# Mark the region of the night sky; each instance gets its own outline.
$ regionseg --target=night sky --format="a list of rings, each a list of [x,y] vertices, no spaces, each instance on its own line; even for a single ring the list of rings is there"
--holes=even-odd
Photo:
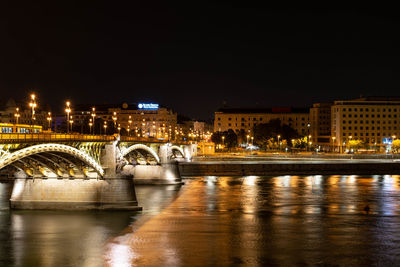
[[[227,105],[245,107],[308,106],[315,102],[354,98],[362,95],[383,96],[400,95],[399,19],[396,14],[378,10],[279,9],[260,6],[246,7],[228,3],[208,4],[197,1],[189,6],[181,5],[169,6],[152,1],[130,1],[131,5],[124,5],[117,1],[80,1],[75,3],[71,1],[50,1],[44,4],[34,1],[13,1],[11,5],[2,3],[0,10],[0,90],[2,99],[13,98],[26,101],[30,92],[35,91],[38,95],[40,105],[50,104],[54,108],[62,106],[67,98],[74,103],[114,103],[146,101],[157,102],[178,112],[199,119],[212,119],[214,111],[226,101]]]

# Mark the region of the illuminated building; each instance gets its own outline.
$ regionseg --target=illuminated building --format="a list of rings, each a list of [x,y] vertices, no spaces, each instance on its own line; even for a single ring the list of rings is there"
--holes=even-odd
[[[121,134],[142,137],[150,137],[164,139],[170,139],[174,134],[177,123],[177,114],[170,109],[158,106],[158,104],[147,103],[131,104],[124,103],[121,105],[77,105],[73,110],[73,115],[76,125],[76,129],[81,128],[81,132],[88,131],[89,123],[92,116],[92,108],[95,107],[96,116],[95,117],[95,125],[94,125],[96,133],[100,133],[101,127],[96,125],[96,121],[98,125],[102,124],[102,121],[108,121],[110,127],[114,125],[114,133],[118,132],[115,125],[121,128]]]
[[[296,130],[299,134],[303,135],[308,134],[309,112],[309,108],[222,108],[215,112],[214,128],[214,132],[221,131],[226,131],[230,129],[236,132],[243,130],[247,132],[252,132],[254,126],[264,123],[267,123],[271,120],[276,119],[280,119],[282,124],[286,124]]]
[[[44,111],[40,109],[40,106],[35,112],[34,116],[36,120],[32,120],[32,112],[26,103],[17,104],[13,99],[9,99],[2,107],[0,110],[0,123],[16,124],[18,119],[18,124],[25,125],[32,125],[32,124],[44,127],[47,130],[48,121],[47,119],[48,115],[48,111]]]
[[[390,143],[393,136],[400,136],[400,98],[390,97],[366,97],[345,101],[335,101],[331,108],[332,137],[335,146],[344,146],[350,140],[362,140],[364,144],[371,146],[385,146],[385,143]]]

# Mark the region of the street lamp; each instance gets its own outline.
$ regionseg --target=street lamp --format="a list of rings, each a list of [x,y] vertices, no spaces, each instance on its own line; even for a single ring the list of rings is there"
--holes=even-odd
[[[48,129],[52,130],[51,129],[51,120],[52,122],[51,112],[48,112],[48,117],[47,118],[48,122],[49,126],[48,124]]]
[[[128,125],[128,137],[129,135],[129,134],[131,126],[132,120],[131,119],[131,115],[129,116]]]
[[[279,151],[281,149],[280,138],[282,136],[278,135],[277,137],[278,139]]]
[[[32,114],[31,123],[32,128],[31,130],[33,134],[33,126],[35,118],[35,108],[37,107],[36,98],[35,94],[31,94],[31,102],[29,103],[29,107],[30,106],[32,110]]]
[[[95,133],[95,118],[96,114],[95,111],[95,107],[92,107],[92,111],[91,116],[94,118],[92,119],[93,125],[93,136]]]
[[[104,127],[103,125],[104,129],[104,134],[106,135],[107,134],[106,129],[107,131],[107,121],[104,121]]]
[[[70,116],[69,124],[70,123],[71,124],[70,127],[71,132],[73,132],[73,126],[72,128],[73,124],[74,120],[73,122],[73,116]]]
[[[121,130],[120,124],[118,124],[118,134],[120,134],[120,130]]]
[[[91,118],[89,121],[89,126],[90,128],[89,133],[91,133],[92,125],[93,125],[92,120]]]
[[[224,147],[224,144],[225,136],[222,136],[223,145]]]
[[[113,113],[112,119],[114,123],[114,132],[116,128],[117,117],[117,113],[115,112],[114,112]]]
[[[246,146],[250,145],[249,144],[249,137],[251,136],[247,135],[247,145]]]
[[[17,106],[16,111],[16,113],[14,115],[16,119],[16,123],[17,125],[19,120],[20,114],[19,113],[19,109]]]
[[[251,144],[253,147],[253,142],[254,138],[252,135],[251,140]]]
[[[332,138],[332,144],[333,142],[332,147],[333,151],[332,152],[336,151],[335,150],[335,145],[336,145],[335,141],[336,137],[334,135]]]
[[[69,127],[68,123],[70,120],[69,113],[70,115],[71,110],[70,105],[70,101],[67,101],[66,103],[66,107],[65,111],[67,114],[67,133],[69,133]]]

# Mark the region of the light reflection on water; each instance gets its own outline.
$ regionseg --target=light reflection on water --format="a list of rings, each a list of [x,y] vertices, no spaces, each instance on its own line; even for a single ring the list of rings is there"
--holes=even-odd
[[[175,186],[141,186],[136,188],[139,204],[144,207],[143,213],[115,212],[8,211],[10,184],[0,183],[0,266],[102,266],[104,258],[110,266],[218,266],[247,265],[255,266],[274,265],[316,265],[320,264],[351,265],[395,264],[400,261],[398,246],[400,242],[400,176],[369,176],[335,175],[329,176],[314,175],[310,176],[288,176],[266,177],[253,176],[239,177],[222,177],[208,176],[187,180],[182,188]],[[364,210],[367,204],[370,209],[368,213]]]
[[[188,182],[178,198],[158,215],[153,217],[126,238],[124,244],[130,247],[134,256],[125,264],[135,266],[217,266],[248,265],[254,266],[277,265],[287,266],[296,265],[369,265],[378,264],[385,265],[398,263],[400,259],[398,251],[400,216],[400,207],[399,176],[325,176],[315,175],[313,176],[291,176],[265,177],[249,176],[240,178],[226,177],[206,177]],[[368,213],[364,210],[367,205],[371,208]]]

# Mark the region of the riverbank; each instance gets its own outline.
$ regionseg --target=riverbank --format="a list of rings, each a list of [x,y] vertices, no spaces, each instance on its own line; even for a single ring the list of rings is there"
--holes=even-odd
[[[260,175],[309,175],[318,174],[322,175],[335,174],[372,174],[381,175],[390,174],[400,174],[400,160],[396,159],[350,159],[344,158],[340,159],[292,158],[275,158],[272,160],[261,158],[254,158],[243,160],[231,160],[224,158],[215,159],[205,159],[192,162],[184,162],[179,164],[179,169],[182,176],[237,176]]]

